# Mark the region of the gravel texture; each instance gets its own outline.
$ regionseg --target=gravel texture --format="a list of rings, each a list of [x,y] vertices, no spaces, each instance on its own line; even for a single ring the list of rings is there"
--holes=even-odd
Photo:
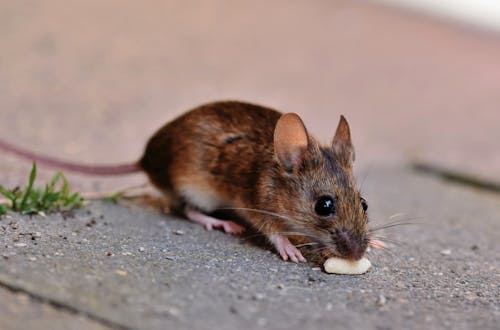
[[[381,234],[397,242],[386,252],[369,254],[374,266],[367,274],[359,276],[343,276],[326,274],[314,265],[299,265],[282,261],[265,247],[215,231],[209,232],[197,225],[136,206],[123,206],[106,203],[95,203],[70,215],[57,214],[44,217],[13,216],[0,220],[2,259],[0,266],[0,283],[5,286],[18,288],[83,313],[96,320],[104,320],[115,327],[150,329],[174,328],[179,329],[311,329],[326,328],[334,324],[336,328],[392,329],[405,328],[422,329],[495,329],[500,318],[498,258],[499,254],[497,240],[500,234],[500,224],[497,220],[500,208],[497,196],[467,190],[420,176],[399,168],[374,169],[362,185],[370,204],[372,217],[375,223],[389,223],[388,217],[402,209],[408,211],[392,219],[416,224],[389,228]]]

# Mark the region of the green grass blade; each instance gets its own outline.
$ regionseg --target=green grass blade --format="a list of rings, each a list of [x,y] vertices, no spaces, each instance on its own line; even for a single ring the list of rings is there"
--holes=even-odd
[[[29,179],[28,185],[24,193],[24,195],[21,201],[20,208],[22,210],[24,210],[25,207],[32,190],[33,186],[36,176],[37,173],[36,168],[36,162],[33,162],[33,164]]]
[[[52,179],[50,184],[50,188],[51,190],[55,189],[55,187],[57,183],[60,179],[62,175],[62,173],[61,172],[57,172]]]
[[[29,178],[28,183],[24,191],[17,189],[9,190],[0,185],[0,195],[4,195],[11,203],[0,204],[0,215],[4,214],[9,211],[14,211],[28,214],[39,213],[40,211],[49,212],[64,210],[69,210],[84,205],[84,200],[82,196],[77,193],[71,193],[71,188],[70,184],[62,172],[57,172],[49,183],[45,184],[44,188],[36,188],[34,185],[37,174],[37,170],[36,163],[34,163]]]
[[[109,196],[104,197],[103,200],[107,202],[117,203],[119,199],[123,197],[125,195],[125,191],[118,191]]]
[[[16,199],[15,193],[7,189],[1,185],[0,186],[0,193],[11,201]]]
[[[67,198],[69,195],[70,189],[70,185],[66,178],[62,173],[61,175],[61,179],[63,184],[62,185],[61,192],[62,198]]]

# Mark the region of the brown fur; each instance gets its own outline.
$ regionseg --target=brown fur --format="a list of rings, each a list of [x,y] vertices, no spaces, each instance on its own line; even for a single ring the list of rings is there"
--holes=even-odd
[[[267,236],[278,233],[288,236],[294,244],[313,243],[301,250],[309,253],[316,262],[323,262],[327,257],[336,256],[352,259],[360,259],[367,247],[367,216],[362,208],[352,171],[354,155],[347,121],[342,116],[331,146],[320,146],[314,138],[308,134],[299,117],[293,113],[285,115],[274,130],[282,114],[274,110],[251,104],[239,102],[218,102],[201,106],[185,114],[161,128],[149,141],[140,165],[154,184],[174,199],[179,207],[188,204],[204,212],[211,212],[224,207],[254,209],[277,213],[280,217],[249,210],[237,210],[238,214],[256,230]],[[314,211],[315,201],[322,195],[329,195],[337,199],[337,212],[334,216],[320,217]]]

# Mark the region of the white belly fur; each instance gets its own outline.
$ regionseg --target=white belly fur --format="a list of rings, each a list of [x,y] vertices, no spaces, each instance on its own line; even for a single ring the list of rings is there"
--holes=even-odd
[[[222,206],[223,202],[214,190],[208,187],[204,187],[186,184],[185,184],[178,190],[187,203],[192,206],[206,212],[211,212]]]

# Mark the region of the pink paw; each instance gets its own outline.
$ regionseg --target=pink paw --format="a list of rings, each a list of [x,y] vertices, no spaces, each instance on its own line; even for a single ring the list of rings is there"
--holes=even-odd
[[[305,262],[307,261],[303,256],[301,252],[293,245],[291,243],[288,238],[277,234],[269,236],[270,240],[274,245],[280,255],[284,261],[290,260],[296,263]]]
[[[383,241],[375,239],[372,239],[368,244],[368,246],[375,249],[379,249],[386,248],[387,246]]]
[[[245,228],[235,223],[236,222],[220,220],[216,218],[206,215],[190,207],[186,207],[185,212],[186,217],[192,221],[200,224],[204,226],[207,230],[211,230],[215,228],[223,229],[225,233],[234,234],[238,234],[244,232]]]
[[[239,234],[243,232],[244,232],[245,228],[232,221],[216,220],[215,219],[211,222],[205,224],[205,228],[208,230],[212,230],[214,228],[223,229],[225,233],[232,234]]]

